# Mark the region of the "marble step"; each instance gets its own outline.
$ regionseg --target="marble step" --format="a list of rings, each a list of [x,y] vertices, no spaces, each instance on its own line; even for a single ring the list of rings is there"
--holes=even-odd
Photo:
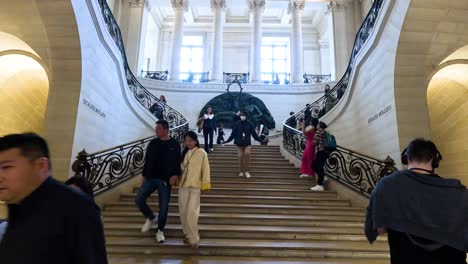
[[[338,193],[331,191],[317,192],[313,192],[309,190],[283,189],[265,189],[251,188],[253,189],[245,188],[237,188],[235,186],[228,188],[213,188],[205,194],[222,195],[224,194],[229,195],[241,195],[264,196],[269,196],[292,197],[304,197],[308,198],[319,197],[325,197],[336,198]],[[170,194],[177,194],[179,190],[178,188],[173,188]],[[133,194],[137,192],[139,188],[134,188]],[[238,179],[238,176],[234,177]]]
[[[254,181],[248,181],[251,179],[242,180],[238,180],[240,181],[234,183],[229,181],[218,181],[216,178],[211,181],[211,186],[214,188],[227,188],[231,187],[254,188],[261,188],[276,189],[293,188],[299,190],[310,190],[311,185],[301,182],[294,183],[282,181],[283,182],[276,182]],[[252,178],[255,178],[255,173],[251,172]]]
[[[326,227],[345,228],[349,227],[360,228],[364,228],[364,218],[332,216],[312,216],[314,215],[303,216],[293,215],[295,216],[281,215],[247,214],[234,214],[212,213],[201,213],[199,221],[200,224],[242,225],[271,226],[284,225],[298,227]],[[131,223],[144,224],[144,218],[139,212],[133,211],[135,212],[121,212],[123,216],[114,216],[108,214],[115,214],[118,212],[103,212],[103,220],[104,224],[111,223]],[[173,224],[180,224],[180,217],[178,213],[169,211],[168,223]]]
[[[280,257],[323,258],[327,257],[342,258],[366,258],[389,259],[388,246],[383,243],[377,243],[371,246],[368,242],[342,241],[323,241],[297,242],[266,240],[217,239],[202,239],[199,244],[199,248],[193,249],[186,245],[179,239],[168,239],[163,243],[157,243],[154,238],[117,238],[111,238],[106,240],[108,254],[130,254],[153,255],[169,254],[192,255],[206,255],[254,257]]]
[[[297,177],[298,178],[300,174],[300,172],[299,168],[293,168],[283,171],[279,172],[276,170],[268,168],[260,168],[252,167],[251,170],[251,174],[255,172],[256,175],[259,175],[275,177],[283,177],[287,176],[287,178],[293,178]],[[213,174],[228,175],[238,176],[239,172],[239,171],[238,167],[225,168],[217,166],[211,166],[211,173]]]
[[[350,205],[349,201],[339,199],[335,197],[299,197],[265,196],[241,195],[233,195],[225,194],[217,195],[208,193],[202,195],[201,199],[201,203],[227,203],[250,204],[250,203],[257,204],[268,204],[281,205],[279,204],[287,205],[291,204],[298,205],[310,205],[321,204],[333,206],[346,206]],[[121,201],[131,202],[135,200],[137,194],[125,194],[121,196]],[[171,194],[171,202],[178,202],[178,194]],[[149,201],[157,201],[157,194],[155,194],[150,197]]]
[[[306,227],[274,226],[257,226],[239,225],[235,226],[229,225],[199,225],[200,236],[204,238],[217,238],[254,239],[285,240],[312,240],[335,241],[367,241],[363,233],[363,230],[359,228],[342,228],[338,229],[334,228]],[[108,223],[105,227],[105,231],[106,237],[154,237],[154,232],[150,232],[142,233],[140,230],[142,223]],[[166,237],[175,238],[183,238],[184,236],[180,225],[168,224],[164,232]],[[387,237],[380,236],[377,241],[380,242],[387,242]]]
[[[219,174],[214,171],[211,175],[211,180],[214,181],[237,182],[270,182],[274,183],[287,180],[289,183],[307,184],[310,186],[315,186],[315,177],[303,178],[298,178],[297,174],[293,176],[277,175],[270,175],[254,174],[254,172],[251,173],[251,178],[248,179],[244,177],[240,177],[237,173],[223,174]]]
[[[254,204],[243,204],[225,203],[221,204],[217,203],[203,203],[201,206],[201,213],[229,213],[233,214],[238,213],[245,213],[264,214],[269,215],[273,214],[282,215],[288,215],[292,216],[297,215],[317,215],[340,216],[358,216],[364,218],[365,214],[365,209],[352,207],[344,207],[334,206],[332,207],[325,205],[302,206],[296,205],[276,205]],[[106,205],[103,212],[111,211],[126,212],[138,211],[134,202],[115,202],[107,204]],[[174,212],[178,211],[178,203],[174,202],[169,204],[169,211]],[[156,202],[149,202],[149,204],[153,210],[157,211],[159,207]]]
[[[287,258],[277,257],[272,258],[264,257],[248,257],[208,256],[151,256],[124,254],[110,254],[108,256],[109,264],[130,264],[128,263],[137,264],[390,264],[389,260],[385,259],[375,259],[351,258],[347,259],[341,258],[306,258],[308,259],[285,257]]]

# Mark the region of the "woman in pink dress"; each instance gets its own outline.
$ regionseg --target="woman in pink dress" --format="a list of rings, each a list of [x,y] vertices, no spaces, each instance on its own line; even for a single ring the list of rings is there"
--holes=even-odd
[[[302,158],[301,168],[300,172],[301,172],[300,178],[308,177],[312,177],[314,174],[312,167],[312,164],[315,158],[315,146],[313,142],[314,135],[319,121],[317,118],[312,118],[310,123],[307,127],[304,122],[302,125],[302,130],[306,139],[306,147],[304,150]]]

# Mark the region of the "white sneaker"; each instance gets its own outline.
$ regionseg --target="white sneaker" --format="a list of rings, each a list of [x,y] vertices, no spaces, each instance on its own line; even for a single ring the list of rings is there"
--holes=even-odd
[[[215,150],[212,148],[209,150],[212,152]]]
[[[313,191],[324,191],[324,187],[321,185],[317,185],[314,187],[309,188]]]
[[[299,176],[300,178],[311,177],[310,175],[303,173]]]
[[[165,239],[164,234],[162,231],[158,230],[156,234],[156,239],[158,243],[164,243]]]
[[[244,177],[244,173],[243,172],[239,172],[239,177]]]
[[[141,230],[143,233],[148,232],[151,228],[152,227],[156,224],[157,220],[155,217],[153,220],[148,219],[147,218],[145,223],[142,227]]]
[[[245,172],[245,176],[247,179],[251,178],[251,176],[249,172]]]

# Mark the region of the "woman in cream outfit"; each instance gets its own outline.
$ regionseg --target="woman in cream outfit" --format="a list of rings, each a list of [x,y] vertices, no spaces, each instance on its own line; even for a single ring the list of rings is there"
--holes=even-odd
[[[199,239],[200,241],[198,230],[198,222],[200,211],[200,203],[201,191],[206,191],[211,188],[210,181],[210,167],[207,154],[204,150],[200,148],[196,132],[190,131],[184,135],[184,141],[185,147],[182,153],[181,175],[178,183],[179,189],[179,214],[180,212],[181,223],[185,237],[184,242],[189,244],[194,248],[198,247]]]

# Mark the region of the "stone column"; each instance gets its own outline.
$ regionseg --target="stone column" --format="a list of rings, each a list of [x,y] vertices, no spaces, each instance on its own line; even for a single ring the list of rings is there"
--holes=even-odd
[[[292,0],[289,4],[288,12],[291,14],[292,34],[292,60],[291,58],[292,83],[303,83],[304,66],[303,65],[303,52],[302,29],[302,13],[304,9],[305,4],[305,0]]]
[[[184,33],[184,14],[188,9],[188,0],[170,0],[174,11],[174,23],[173,30],[172,47],[171,66],[169,74],[171,81],[179,81],[180,69],[180,57]]]
[[[213,29],[212,52],[212,68],[211,79],[215,81],[222,81],[222,57],[223,35],[223,28],[225,20],[225,16],[226,0],[211,0],[211,7],[214,14]]]
[[[328,15],[328,23],[329,45],[330,56],[331,76],[332,80],[336,80],[341,78],[346,70],[349,60],[347,34],[347,29],[344,5],[343,1],[331,0],[328,5]]]
[[[121,18],[125,20],[122,26],[122,32],[124,39],[127,58],[128,63],[130,68],[136,76],[139,72],[139,63],[140,53],[144,46],[145,38],[144,36],[146,28],[146,21],[149,11],[148,0],[128,0],[128,5],[125,11],[124,17]]]
[[[252,41],[252,55],[250,71],[251,77],[250,75],[251,82],[256,83],[261,83],[261,58],[262,36],[262,14],[264,10],[265,6],[265,0],[249,0],[249,9],[252,15],[252,24],[253,28]]]

